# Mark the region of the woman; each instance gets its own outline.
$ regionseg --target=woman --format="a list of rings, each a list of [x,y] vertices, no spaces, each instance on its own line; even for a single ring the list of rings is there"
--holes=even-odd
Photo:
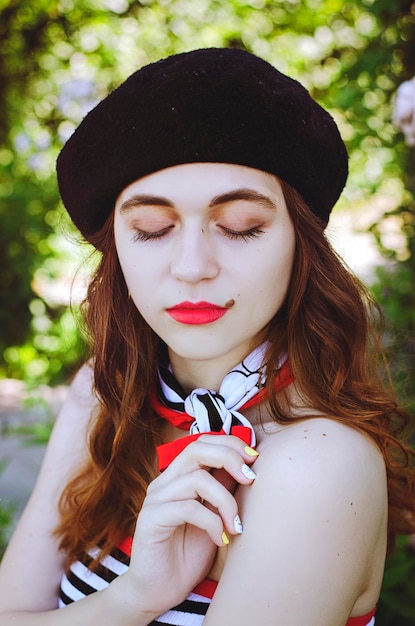
[[[91,359],[77,374],[52,436],[36,488],[4,558],[0,582],[0,625],[118,624],[139,626],[148,624],[265,625],[372,626],[382,578],[386,548],[397,532],[410,532],[415,503],[413,452],[399,436],[406,420],[374,375],[369,353],[369,296],[333,253],[323,231],[347,178],[347,154],[333,119],[298,84],[253,55],[237,49],[208,49],[177,55],[139,70],[86,116],[58,158],[58,179],[63,202],[80,231],[100,252],[100,262],[90,286],[84,310],[92,347]]]

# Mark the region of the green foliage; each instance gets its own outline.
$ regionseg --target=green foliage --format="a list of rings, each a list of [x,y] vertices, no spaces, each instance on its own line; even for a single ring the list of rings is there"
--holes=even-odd
[[[415,622],[415,550],[408,545],[408,541],[405,537],[401,537],[398,542],[396,550],[388,557],[376,619],[376,626],[412,626]]]
[[[13,508],[10,506],[6,506],[0,501],[0,563],[6,547],[9,537],[9,532],[12,524],[13,518]],[[4,469],[5,465],[5,461],[0,461],[0,474]]]
[[[48,442],[56,419],[52,418],[36,422],[32,424],[24,425],[12,429],[8,431],[14,435],[18,435],[24,437],[24,445],[30,446],[35,445],[46,445]]]
[[[0,562],[6,548],[9,537],[9,531],[12,523],[13,515],[11,507],[5,507],[0,501]]]

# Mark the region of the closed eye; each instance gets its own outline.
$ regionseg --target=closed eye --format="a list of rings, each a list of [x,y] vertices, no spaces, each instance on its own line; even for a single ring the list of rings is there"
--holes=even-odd
[[[258,227],[254,227],[243,231],[239,231],[220,226],[221,230],[226,237],[231,240],[241,240],[246,241],[257,238],[265,232]],[[134,233],[132,239],[134,242],[138,241],[143,242],[161,239],[167,235],[174,227],[174,225],[170,225],[157,231],[147,231],[137,228],[134,229]]]
[[[254,227],[247,230],[241,231],[237,231],[221,226],[221,229],[225,236],[232,240],[237,240],[237,239],[245,241],[252,239],[258,238],[258,237],[265,232],[258,227]]]
[[[170,225],[156,232],[147,231],[137,228],[134,229],[132,240],[134,242],[138,241],[143,242],[160,239],[167,235],[174,226]]]

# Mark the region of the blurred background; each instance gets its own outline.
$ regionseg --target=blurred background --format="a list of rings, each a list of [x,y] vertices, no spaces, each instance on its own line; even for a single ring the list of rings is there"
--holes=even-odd
[[[78,309],[93,262],[90,246],[80,242],[59,201],[55,177],[55,161],[60,148],[90,108],[138,67],[172,53],[210,46],[240,47],[252,51],[304,84],[316,100],[329,109],[339,126],[350,152],[350,178],[330,221],[329,234],[333,244],[379,299],[386,318],[385,346],[391,361],[396,390],[408,407],[415,414],[415,138],[402,134],[402,116],[415,125],[415,84],[410,82],[415,75],[415,3],[407,0],[158,0],[0,0],[0,418],[1,444],[15,442],[14,453],[0,452],[0,471],[5,475],[21,447],[17,442],[30,436],[41,452],[68,381],[84,358],[85,350],[78,320]],[[415,625],[415,558],[406,538],[401,538],[398,552],[389,560],[377,625]],[[6,540],[13,515],[0,483],[0,544]],[[406,99],[397,114],[397,91],[404,83]]]

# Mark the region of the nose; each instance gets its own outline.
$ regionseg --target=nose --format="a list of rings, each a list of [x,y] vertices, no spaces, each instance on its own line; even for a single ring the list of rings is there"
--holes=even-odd
[[[190,283],[196,283],[203,280],[215,278],[219,271],[219,265],[209,233],[200,228],[198,229],[191,229],[183,234],[176,242],[170,267],[172,276],[178,280]]]

